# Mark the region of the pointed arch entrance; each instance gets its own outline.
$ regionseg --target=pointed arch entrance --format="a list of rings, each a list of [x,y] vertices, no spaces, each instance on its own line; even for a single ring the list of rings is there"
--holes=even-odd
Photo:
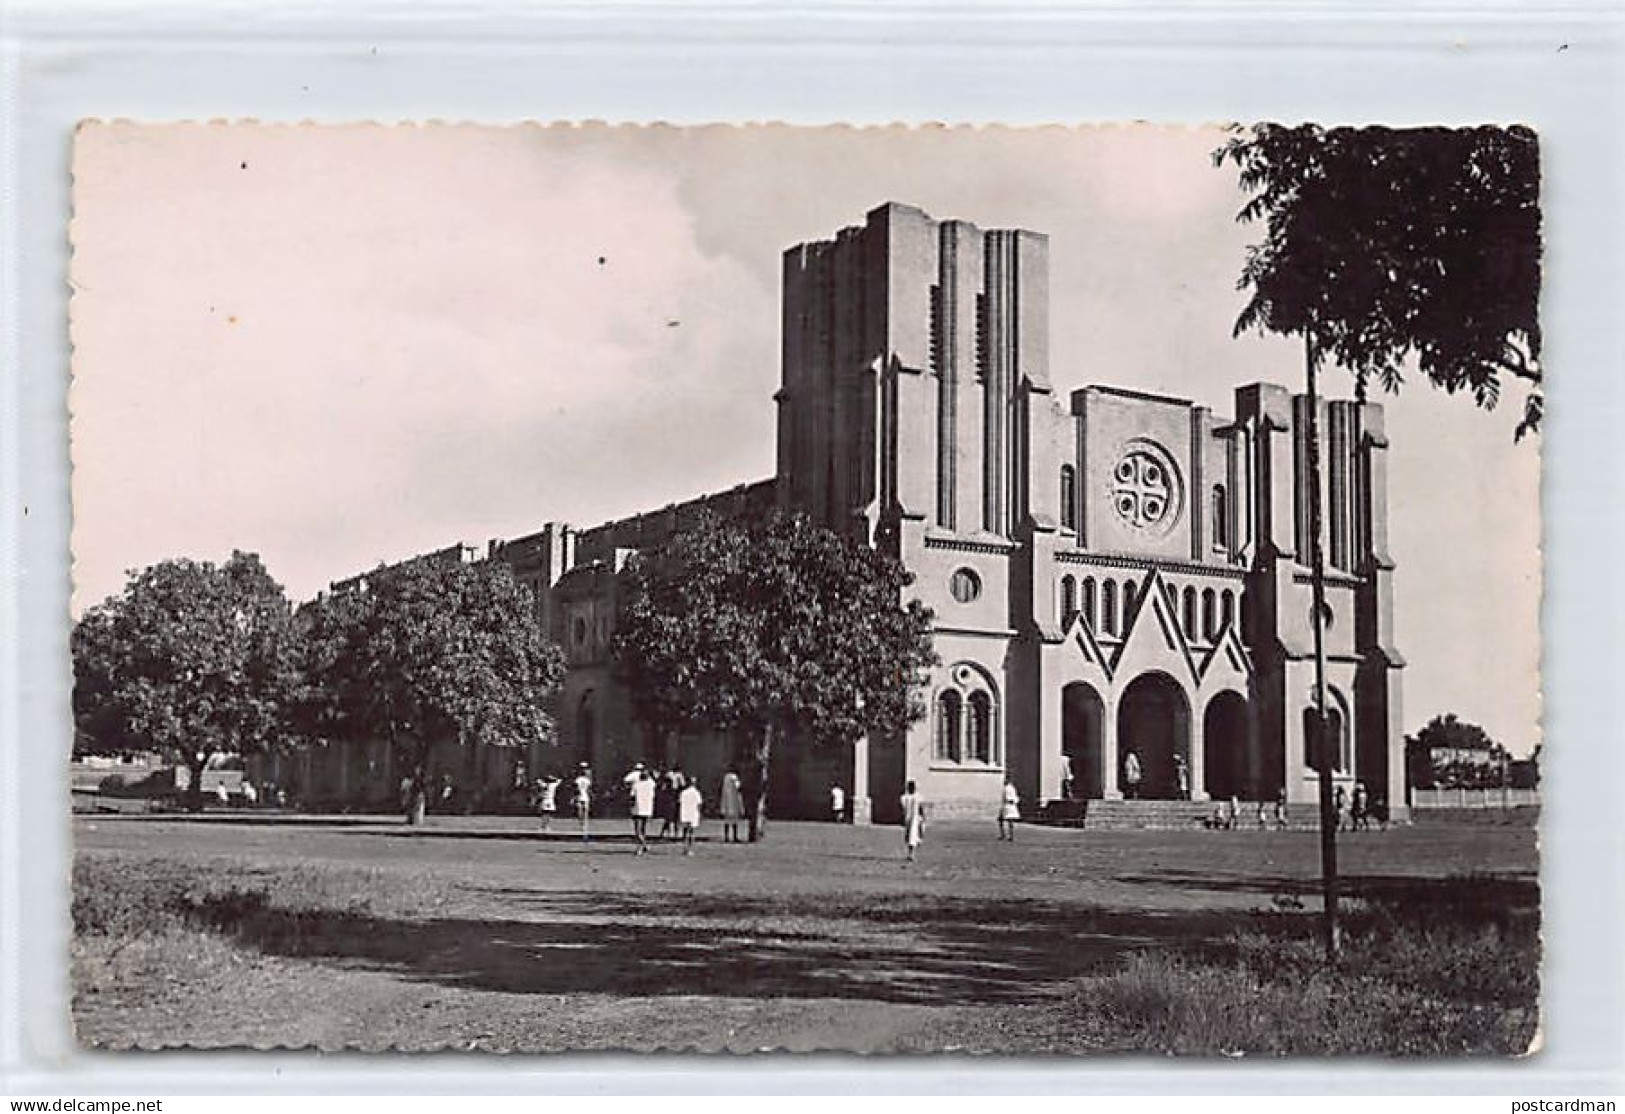
[[[1104,789],[1104,703],[1094,688],[1087,683],[1075,682],[1065,686],[1062,691],[1062,752],[1069,760],[1072,777],[1069,796],[1074,799],[1101,799]]]
[[[1214,696],[1206,707],[1203,724],[1203,779],[1206,792],[1215,799],[1227,799],[1233,796],[1246,798],[1251,796],[1247,782],[1248,710],[1245,699],[1234,690],[1225,690]]]
[[[1125,690],[1119,704],[1117,724],[1120,760],[1119,783],[1126,793],[1148,798],[1175,799],[1179,796],[1178,763],[1190,761],[1190,707],[1184,692],[1173,678],[1162,672],[1147,672],[1135,678]],[[1137,790],[1132,790],[1126,775],[1131,751],[1138,764],[1141,776]]]

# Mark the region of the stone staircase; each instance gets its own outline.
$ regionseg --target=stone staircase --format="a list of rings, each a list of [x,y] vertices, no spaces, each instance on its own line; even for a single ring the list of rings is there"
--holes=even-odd
[[[1201,830],[1205,821],[1213,815],[1218,802],[1172,800],[1093,800],[1087,801],[1058,801],[1047,803],[1041,815],[1032,818],[1032,822],[1052,826],[1104,830]],[[1288,809],[1288,828],[1292,830],[1318,830],[1317,808],[1310,804],[1297,804]],[[1237,825],[1238,830],[1257,830],[1257,803],[1244,801],[1240,803]]]

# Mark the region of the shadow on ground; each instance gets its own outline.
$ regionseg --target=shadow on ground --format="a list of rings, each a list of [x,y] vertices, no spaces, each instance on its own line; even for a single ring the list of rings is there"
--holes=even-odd
[[[457,919],[393,920],[363,914],[279,909],[256,894],[202,899],[192,916],[266,954],[314,959],[458,987],[541,995],[596,993],[620,996],[722,996],[736,998],[838,998],[927,1005],[1018,1003],[1046,999],[1062,981],[1115,965],[1125,950],[1198,944],[1235,930],[1235,916],[1112,912],[1041,902],[909,898],[892,904],[756,898],[740,895],[627,895],[487,890],[486,895],[523,905],[536,920]]]

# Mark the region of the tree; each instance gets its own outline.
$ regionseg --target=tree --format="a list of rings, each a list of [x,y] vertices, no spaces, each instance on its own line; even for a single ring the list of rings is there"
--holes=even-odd
[[[1407,736],[1405,740],[1408,777],[1412,788],[1493,788],[1501,785],[1510,754],[1478,724],[1459,719],[1453,712],[1433,717],[1415,736]]]
[[[1503,376],[1529,385],[1517,437],[1539,429],[1542,412],[1541,334],[1537,313],[1541,260],[1538,140],[1529,128],[1335,128],[1262,124],[1232,138],[1214,154],[1214,164],[1233,163],[1250,198],[1237,217],[1242,223],[1265,222],[1267,235],[1247,252],[1238,288],[1252,293],[1235,324],[1236,335],[1251,329],[1304,337],[1316,359],[1328,358],[1354,375],[1360,395],[1373,376],[1389,390],[1399,389],[1402,362],[1413,356],[1423,376],[1449,393],[1468,389],[1478,405],[1491,409],[1501,396]]]
[[[899,734],[926,712],[920,696],[924,670],[936,661],[930,639],[931,612],[916,600],[902,601],[912,577],[898,562],[875,549],[842,538],[800,516],[780,515],[749,525],[710,516],[672,538],[664,548],[627,563],[614,651],[620,675],[628,686],[638,718],[646,724],[744,733],[756,741],[754,780],[750,787],[752,840],[762,838],[768,811],[768,778],[777,741],[813,746]]]
[[[190,773],[189,798],[193,808],[201,806],[202,772],[217,754],[247,755],[290,744],[285,715],[299,678],[290,607],[283,590],[254,555],[236,551],[224,565],[174,558],[132,574],[123,592],[88,611],[75,626],[72,638],[75,684],[74,703],[79,749],[103,752],[153,750],[185,766]]]
[[[301,622],[308,634],[307,670],[314,694],[302,717],[308,733],[334,740],[385,738],[411,783],[405,807],[408,823],[420,823],[426,810],[428,754],[437,741],[452,740],[470,758],[478,745],[521,746],[554,739],[553,723],[545,708],[564,677],[563,653],[543,636],[531,593],[503,563],[422,560],[376,571],[361,588],[328,594],[301,610]]]

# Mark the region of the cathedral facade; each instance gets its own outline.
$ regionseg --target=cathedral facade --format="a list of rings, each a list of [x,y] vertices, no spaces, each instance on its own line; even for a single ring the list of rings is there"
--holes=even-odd
[[[937,815],[993,816],[1007,776],[1030,811],[1063,798],[1316,799],[1316,769],[1307,744],[1315,694],[1309,554],[1307,399],[1272,383],[1238,386],[1228,416],[1185,400],[1100,385],[1056,395],[1050,363],[1048,239],[1040,233],[937,220],[907,205],[885,204],[831,239],[794,246],[784,254],[776,476],[732,491],[580,531],[555,523],[524,539],[491,543],[483,557],[506,561],[534,591],[543,622],[571,665],[556,711],[562,750],[528,755],[531,770],[581,760],[612,773],[638,758],[679,762],[706,785],[742,756],[727,739],[678,737],[637,724],[608,664],[620,565],[708,510],[734,516],[790,508],[896,556],[916,577],[911,590],[933,610],[937,665],[925,693],[930,713],[900,738],[860,740],[841,750],[797,751],[775,773],[772,799],[777,813],[819,815],[832,783],[847,790],[856,818],[892,819],[905,781],[916,781]],[[1333,777],[1403,810],[1401,659],[1392,641],[1392,562],[1387,543],[1386,441],[1381,406],[1322,399],[1319,413],[1326,582],[1324,621]]]

